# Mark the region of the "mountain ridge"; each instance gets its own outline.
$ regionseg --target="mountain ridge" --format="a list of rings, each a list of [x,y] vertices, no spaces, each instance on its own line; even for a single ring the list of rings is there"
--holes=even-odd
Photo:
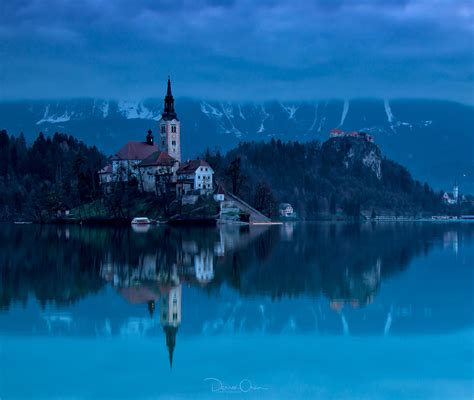
[[[182,125],[183,155],[189,158],[202,154],[206,148],[228,150],[242,141],[255,141],[275,139],[298,141],[326,140],[332,127],[349,131],[362,130],[372,134],[385,155],[408,167],[417,179],[430,182],[435,188],[449,190],[456,178],[459,182],[462,190],[474,192],[474,140],[474,106],[452,101],[413,99],[367,99],[303,101],[232,102],[204,100],[183,97],[176,99],[176,109]],[[127,140],[139,140],[149,128],[157,132],[156,124],[162,113],[162,99],[155,98],[128,100],[110,100],[94,98],[75,98],[63,100],[16,100],[0,102],[0,114],[1,128],[7,129],[10,134],[24,133],[28,141],[32,141],[39,131],[49,134],[59,131],[71,134],[89,144],[93,144],[108,154],[114,154]]]

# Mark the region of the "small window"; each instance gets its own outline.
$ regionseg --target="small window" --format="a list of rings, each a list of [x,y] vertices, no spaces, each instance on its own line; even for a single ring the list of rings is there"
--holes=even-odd
[[[162,143],[163,147],[165,145],[165,141],[163,139]]]
[[[206,166],[205,171],[208,171],[208,168]]]
[[[173,147],[174,146],[176,145],[176,141],[174,139],[172,142]]]
[[[177,313],[173,313],[173,321],[176,321],[177,319]]]
[[[176,126],[174,125],[171,126],[171,131],[172,133],[176,133]]]
[[[161,128],[161,133],[166,133],[166,126],[162,125]]]

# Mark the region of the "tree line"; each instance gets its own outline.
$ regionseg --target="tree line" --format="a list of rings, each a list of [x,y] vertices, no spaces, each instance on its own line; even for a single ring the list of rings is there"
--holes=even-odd
[[[69,209],[97,198],[100,194],[97,172],[105,163],[106,157],[94,146],[89,146],[69,135],[57,133],[47,138],[41,131],[30,147],[27,143],[22,133],[17,137],[11,136],[3,129],[0,133],[0,219],[5,220],[16,218],[34,219],[40,221],[49,219],[52,214],[63,208]]]
[[[269,142],[244,142],[225,154],[218,151],[206,151],[203,157],[208,161],[215,171],[215,180],[265,214],[273,216],[278,212],[278,204],[282,202],[291,203],[301,218],[315,218],[322,215],[343,214],[356,217],[364,210],[373,217],[381,213],[387,213],[412,216],[447,211],[441,200],[441,192],[436,192],[426,183],[422,183],[414,179],[405,167],[382,156],[381,163],[382,178],[378,179],[375,173],[363,164],[361,160],[356,160],[352,168],[347,168],[332,152],[332,148],[325,148],[318,140],[304,143],[294,142],[284,142],[273,139]]]

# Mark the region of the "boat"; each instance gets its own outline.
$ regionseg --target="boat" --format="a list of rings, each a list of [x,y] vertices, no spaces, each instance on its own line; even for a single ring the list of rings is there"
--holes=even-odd
[[[131,222],[131,224],[135,225],[147,225],[151,224],[151,220],[149,218],[145,217],[135,217]]]

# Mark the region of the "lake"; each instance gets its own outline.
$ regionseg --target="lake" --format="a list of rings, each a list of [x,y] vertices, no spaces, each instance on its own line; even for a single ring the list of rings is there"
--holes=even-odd
[[[412,223],[291,223],[278,226],[225,226],[218,228],[139,227],[134,229],[70,226],[0,225],[0,399],[158,399],[162,398],[247,399],[472,399],[474,395],[474,223]]]

